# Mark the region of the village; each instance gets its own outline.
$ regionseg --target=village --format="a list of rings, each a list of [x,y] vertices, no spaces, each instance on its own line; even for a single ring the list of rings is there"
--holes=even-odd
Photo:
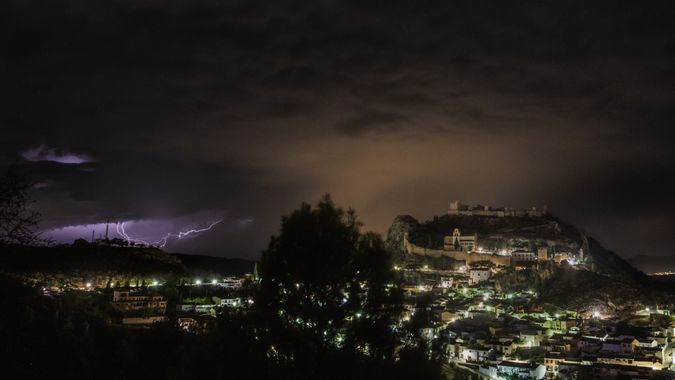
[[[442,347],[447,361],[487,379],[524,378],[529,379],[557,378],[561,379],[576,378],[580,372],[604,378],[625,375],[635,378],[654,378],[668,369],[673,369],[673,347],[672,338],[675,333],[675,325],[670,318],[671,309],[656,305],[651,305],[635,312],[632,326],[621,325],[615,316],[596,311],[580,312],[537,303],[537,291],[531,290],[504,293],[496,289],[492,277],[499,269],[470,265],[455,271],[440,271],[427,268],[406,269],[406,278],[415,279],[407,282],[405,287],[408,298],[404,320],[420,317],[426,324],[421,330],[434,347]]]
[[[386,284],[390,288],[398,287],[403,295],[403,311],[392,329],[403,339],[411,333],[423,340],[431,357],[439,358],[449,371],[459,371],[474,378],[503,380],[512,379],[564,379],[597,378],[666,379],[675,378],[675,322],[671,315],[675,310],[673,303],[648,301],[641,302],[632,310],[619,313],[607,307],[566,308],[553,299],[542,300],[540,290],[542,273],[559,267],[577,273],[591,272],[584,241],[577,250],[558,250],[549,245],[529,245],[491,250],[482,245],[483,237],[475,232],[464,232],[458,227],[448,226],[449,233],[441,238],[442,245],[429,248],[412,244],[408,231],[404,233],[400,248],[403,253],[392,266],[399,282]],[[69,277],[67,283],[59,285],[54,278],[42,285],[43,296],[58,297],[75,293],[101,301],[103,314],[107,315],[109,325],[124,329],[148,329],[159,324],[170,326],[187,334],[204,335],[210,333],[220,313],[247,313],[255,308],[255,293],[261,282],[256,263],[251,273],[236,276],[212,273],[196,277],[160,278]],[[509,218],[512,214],[500,215],[464,215],[472,218]],[[455,202],[450,210],[473,211]],[[518,279],[506,286],[503,279],[509,276]],[[485,207],[474,210],[503,210]]]
[[[461,254],[483,258],[495,256],[500,260],[467,260],[455,269],[440,269],[414,260],[397,264],[393,269],[400,274],[404,296],[404,310],[396,328],[401,329],[412,326],[427,341],[432,354],[442,357],[446,364],[485,379],[575,379],[585,375],[599,378],[622,376],[641,379],[670,378],[675,370],[675,344],[671,341],[675,335],[675,322],[671,319],[672,305],[649,304],[634,312],[629,322],[603,310],[570,310],[547,303],[541,303],[535,286],[512,290],[503,289],[495,279],[506,271],[532,271],[543,265],[567,265],[577,270],[585,270],[582,252],[551,256],[545,248],[536,252],[516,251],[495,255],[479,253],[477,235],[463,235],[455,228],[453,233],[444,239],[444,249],[447,255]],[[180,296],[167,303],[165,284],[153,280],[142,286],[118,287],[101,292],[89,283],[82,285],[80,290],[105,294],[118,318],[111,323],[140,328],[158,323],[172,323],[177,329],[194,334],[206,334],[219,311],[227,309],[245,311],[254,305],[250,293],[260,279],[255,272],[246,276],[206,279],[193,279],[178,286]],[[413,254],[414,258],[424,257]]]
[[[482,379],[545,379],[610,378],[623,377],[636,379],[669,378],[673,376],[675,353],[674,347],[675,323],[671,317],[673,305],[647,304],[636,310],[629,317],[616,315],[605,309],[570,310],[540,301],[534,284],[522,284],[518,290],[503,289],[495,278],[506,272],[529,271],[533,273],[544,267],[564,265],[572,270],[588,271],[583,247],[576,252],[556,252],[545,246],[530,250],[516,249],[491,252],[481,248],[477,234],[463,234],[455,227],[452,234],[444,237],[442,249],[421,248],[409,242],[408,233],[404,235],[403,248],[408,255],[424,264],[429,258],[448,257],[463,264],[452,270],[442,270],[426,264],[394,268],[404,273],[407,300],[404,321],[418,318],[423,325],[421,329],[432,347],[443,350],[444,359],[456,367],[465,369]],[[490,211],[488,207],[473,209],[454,202],[448,214]],[[499,214],[490,217],[509,217],[498,210]]]

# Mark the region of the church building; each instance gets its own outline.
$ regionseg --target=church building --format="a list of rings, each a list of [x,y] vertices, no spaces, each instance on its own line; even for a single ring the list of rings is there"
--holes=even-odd
[[[462,251],[471,252],[475,250],[477,246],[477,234],[469,235],[461,235],[459,228],[455,228],[453,232],[452,236],[444,236],[444,251]]]

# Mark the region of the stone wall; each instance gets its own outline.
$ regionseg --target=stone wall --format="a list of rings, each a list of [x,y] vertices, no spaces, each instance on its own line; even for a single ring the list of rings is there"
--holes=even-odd
[[[434,249],[430,249],[417,246],[409,242],[408,235],[406,232],[403,241],[403,248],[406,253],[424,256],[438,257],[445,256],[460,261],[464,261],[466,265],[477,262],[484,261],[489,261],[496,265],[507,266],[511,266],[511,260],[509,256],[503,256],[484,254],[471,253],[464,251],[449,251]]]

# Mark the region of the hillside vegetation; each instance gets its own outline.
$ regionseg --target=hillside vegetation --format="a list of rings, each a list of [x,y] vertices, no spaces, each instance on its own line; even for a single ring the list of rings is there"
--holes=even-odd
[[[73,283],[91,281],[113,282],[118,281],[143,281],[155,277],[159,278],[213,275],[239,275],[252,271],[255,263],[246,260],[168,253],[155,247],[125,247],[80,242],[72,245],[40,246],[29,246],[7,245],[0,247],[0,271],[36,281]]]

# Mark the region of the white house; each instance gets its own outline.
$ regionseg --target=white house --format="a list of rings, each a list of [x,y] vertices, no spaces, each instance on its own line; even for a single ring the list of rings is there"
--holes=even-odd
[[[473,362],[477,362],[487,360],[489,356],[490,348],[485,346],[477,345],[470,345],[472,346],[462,347],[461,358],[466,361]]]
[[[491,274],[491,272],[489,268],[472,268],[471,270],[470,268],[469,278],[469,282],[471,285],[480,283],[486,281],[490,278]]]
[[[531,364],[527,362],[501,361],[497,367],[497,372],[498,378],[503,378],[499,374],[514,375],[526,379],[539,380],[544,378],[546,371],[546,367],[541,364]]]
[[[441,277],[440,280],[439,286],[442,288],[452,288],[453,284],[453,278],[451,277]]]

